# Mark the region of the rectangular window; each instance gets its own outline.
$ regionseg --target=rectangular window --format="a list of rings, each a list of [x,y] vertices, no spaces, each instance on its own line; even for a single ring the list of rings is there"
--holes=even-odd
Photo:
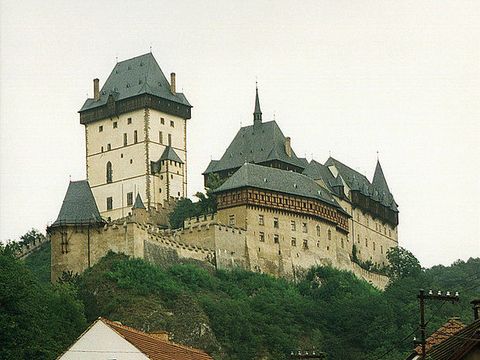
[[[259,232],[259,238],[260,242],[265,242],[265,236],[264,232]]]
[[[117,121],[113,122],[113,128],[117,128],[118,127],[118,123],[116,122]]]
[[[173,127],[174,127],[174,122],[172,119],[170,122],[170,126]]]
[[[303,241],[303,247],[304,249],[308,249],[308,241],[309,240],[305,239]]]
[[[316,232],[318,237],[320,237],[321,233],[321,229],[319,225],[317,225],[316,228]]]
[[[99,126],[99,132],[103,132],[103,126]]]
[[[303,223],[302,224],[302,231],[303,233],[307,233],[308,232],[307,223],[305,222]]]
[[[111,144],[107,144],[107,151],[110,151],[111,149]]]
[[[291,220],[291,231],[296,231],[296,224],[294,220]]]
[[[279,221],[277,217],[275,217],[273,221],[273,225],[275,229],[276,227],[278,230],[279,226]]]
[[[101,151],[103,154],[104,150],[104,147],[102,145],[101,147]]]
[[[231,226],[235,226],[235,216],[236,215],[232,214],[230,215],[229,216],[229,225]]]
[[[274,241],[275,244],[279,244],[279,235],[275,234],[274,235],[273,237]]]
[[[113,198],[111,197],[107,197],[106,201],[107,205],[106,203],[107,207],[107,210],[112,210],[113,206]]]
[[[127,133],[124,133],[123,136],[123,140],[124,146],[127,146],[128,141],[128,137]]]
[[[373,251],[377,250],[376,249],[376,244],[374,241],[372,245],[373,245]]]
[[[381,254],[383,254],[383,247],[382,244],[380,250]]]
[[[291,245],[295,247],[296,245],[296,238],[292,237],[291,240]]]
[[[127,120],[127,124],[131,124],[132,122],[132,118],[128,118]]]
[[[163,126],[165,122],[164,118],[161,118],[160,121]]]
[[[264,223],[264,215],[259,215],[258,219],[259,223],[259,225],[262,225],[263,227]]]
[[[365,246],[368,247],[368,240],[369,239],[365,238]]]
[[[134,143],[137,143],[138,141],[138,134],[136,129],[134,132]]]
[[[171,134],[168,134],[168,145],[171,146],[172,146],[172,138]]]
[[[159,133],[159,143],[162,144],[163,144],[163,133],[161,130]]]
[[[127,192],[127,206],[129,206],[133,205],[133,192],[129,192],[128,194]]]

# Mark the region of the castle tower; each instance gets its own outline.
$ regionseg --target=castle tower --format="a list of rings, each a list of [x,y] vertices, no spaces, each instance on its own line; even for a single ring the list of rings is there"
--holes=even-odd
[[[106,218],[114,219],[127,216],[138,193],[144,199],[147,210],[159,209],[172,199],[185,197],[187,193],[187,154],[186,145],[187,119],[191,118],[191,105],[183,94],[177,92],[175,74],[171,73],[171,80],[169,84],[152,54],[149,53],[117,63],[102,88],[99,88],[99,79],[94,79],[94,97],[86,100],[80,111],[80,123],[85,126],[86,155],[86,167],[87,177],[101,215]],[[166,151],[169,159],[162,159]]]

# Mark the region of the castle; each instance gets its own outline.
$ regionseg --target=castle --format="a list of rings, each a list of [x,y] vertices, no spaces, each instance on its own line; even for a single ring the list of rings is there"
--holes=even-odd
[[[80,273],[94,264],[109,251],[120,252],[156,263],[173,262],[181,258],[198,260],[219,269],[239,268],[292,278],[314,265],[328,265],[351,271],[380,288],[384,287],[389,280],[385,276],[364,270],[358,263],[367,262],[381,266],[386,264],[386,253],[390,248],[398,246],[398,208],[378,161],[371,182],[363,175],[331,157],[323,164],[298,157],[293,150],[291,138],[285,137],[276,121],[263,121],[257,88],[252,124],[241,128],[220,160],[212,160],[203,174],[206,187],[213,177],[223,183],[215,191],[218,212],[185,221],[183,229],[168,228],[168,214],[176,200],[187,196],[187,120],[191,118],[191,105],[183,94],[176,92],[176,80],[173,72],[169,83],[152,54],[148,54],[117,63],[101,90],[98,79],[94,79],[94,98],[86,100],[80,111],[80,121],[85,127],[87,180],[70,182],[58,219],[47,229],[52,243],[52,281],[56,281],[64,272]]]

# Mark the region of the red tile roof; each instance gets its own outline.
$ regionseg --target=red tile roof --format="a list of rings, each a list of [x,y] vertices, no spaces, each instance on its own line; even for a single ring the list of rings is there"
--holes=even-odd
[[[432,347],[437,345],[447,339],[452,335],[456,333],[466,326],[457,318],[450,318],[447,322],[434,332],[431,336],[427,338],[426,343],[426,352],[428,352]],[[415,352],[420,355],[422,350],[421,346],[418,346],[415,348]]]
[[[152,360],[213,360],[213,358],[203,351],[161,339],[157,334],[149,334],[125,325],[102,318],[98,318],[100,320],[141,351]]]

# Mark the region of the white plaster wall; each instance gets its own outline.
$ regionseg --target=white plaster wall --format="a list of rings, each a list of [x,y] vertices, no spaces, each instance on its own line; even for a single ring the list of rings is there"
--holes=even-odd
[[[95,324],[76,341],[68,350],[68,351],[59,357],[60,360],[74,360],[78,359],[99,360],[106,360],[110,359],[123,360],[140,360],[149,359],[143,353],[105,324],[98,319]]]

